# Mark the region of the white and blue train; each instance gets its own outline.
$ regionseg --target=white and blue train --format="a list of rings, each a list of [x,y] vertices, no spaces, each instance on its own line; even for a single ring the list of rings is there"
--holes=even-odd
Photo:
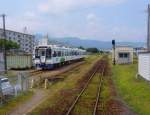
[[[55,45],[43,45],[35,47],[34,52],[35,56],[34,54],[34,63],[36,67],[36,68],[47,69],[52,69],[61,65],[68,64],[73,61],[80,60],[84,58],[86,54],[86,51],[81,49],[76,48],[72,48],[64,47],[63,45],[63,47]]]

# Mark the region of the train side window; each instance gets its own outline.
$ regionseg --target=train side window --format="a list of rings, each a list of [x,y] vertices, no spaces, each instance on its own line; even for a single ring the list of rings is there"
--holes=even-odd
[[[53,57],[57,57],[57,55],[56,51],[54,51],[53,56]]]
[[[62,56],[61,55],[61,51],[58,51],[58,57]]]
[[[46,56],[47,58],[51,58],[51,49],[47,49],[46,52]]]
[[[61,56],[63,56],[63,52],[61,50]]]
[[[70,54],[72,57],[73,52],[71,50]]]
[[[35,49],[35,58],[39,58],[38,49]]]
[[[61,55],[62,53],[62,56],[64,56],[64,52],[62,51]]]
[[[63,56],[63,52],[61,50],[60,53],[60,57]]]

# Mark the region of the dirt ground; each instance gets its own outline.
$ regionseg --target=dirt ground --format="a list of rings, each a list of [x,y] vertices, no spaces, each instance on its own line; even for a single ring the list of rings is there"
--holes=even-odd
[[[115,85],[112,79],[113,78],[109,78],[108,83],[109,83],[110,97],[111,95],[112,99],[110,99],[107,103],[106,107],[108,112],[107,113],[106,111],[107,115],[138,115],[130,109],[126,104],[119,96],[116,87],[115,89]]]
[[[43,101],[47,99],[46,96],[47,98],[47,91],[42,89],[43,90],[39,89],[35,89],[37,90],[34,90],[34,94],[32,98],[26,102],[17,107],[8,114],[11,115],[24,115],[32,110],[37,106],[43,102]]]

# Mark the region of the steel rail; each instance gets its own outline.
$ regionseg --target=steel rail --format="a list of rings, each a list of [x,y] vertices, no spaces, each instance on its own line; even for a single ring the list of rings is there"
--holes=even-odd
[[[98,104],[100,97],[102,86],[103,82],[103,78],[105,67],[105,65],[101,74],[99,74],[99,76],[100,82],[98,88],[97,94],[96,101],[93,112],[93,115],[96,115]]]
[[[88,86],[90,82],[94,76],[97,72],[99,68],[100,65],[98,65],[98,66],[94,72],[93,72],[91,76],[87,82],[84,87],[76,98],[72,105],[70,107],[66,114],[66,115],[70,115],[72,111],[77,103],[81,96],[84,92]]]
[[[34,76],[35,75],[44,73],[45,72],[41,70],[38,70],[34,71],[28,73],[32,76]]]

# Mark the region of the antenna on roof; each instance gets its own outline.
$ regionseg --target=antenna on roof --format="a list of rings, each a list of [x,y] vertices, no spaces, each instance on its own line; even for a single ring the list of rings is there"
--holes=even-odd
[[[23,33],[27,34],[27,27],[24,27],[23,29]]]

